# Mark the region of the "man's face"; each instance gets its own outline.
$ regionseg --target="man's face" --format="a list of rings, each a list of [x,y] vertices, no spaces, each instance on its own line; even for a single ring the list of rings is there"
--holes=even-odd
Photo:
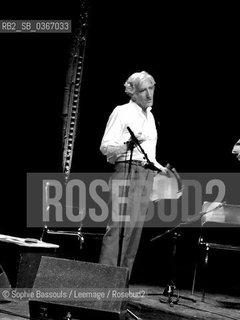
[[[153,103],[153,99],[155,86],[150,78],[148,78],[140,82],[138,86],[136,86],[136,91],[133,96],[133,99],[145,112],[148,107],[152,107]]]
[[[238,160],[240,161],[240,139],[239,139],[236,144],[235,144],[233,148],[232,153],[237,155]]]

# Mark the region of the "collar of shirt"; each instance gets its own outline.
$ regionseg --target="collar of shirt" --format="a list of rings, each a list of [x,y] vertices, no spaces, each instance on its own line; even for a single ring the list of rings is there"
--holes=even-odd
[[[146,112],[144,111],[143,110],[137,103],[132,100],[129,101],[130,105],[131,105],[137,109],[138,111],[144,115],[147,113],[147,115],[150,111],[151,113],[152,107],[147,107]]]

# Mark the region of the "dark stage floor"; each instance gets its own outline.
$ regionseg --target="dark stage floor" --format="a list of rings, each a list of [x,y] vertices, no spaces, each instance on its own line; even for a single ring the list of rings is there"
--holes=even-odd
[[[162,295],[164,288],[142,285],[133,285],[129,288],[135,290],[145,290],[145,295],[140,298],[134,298],[129,300],[127,307],[129,311],[126,316],[126,320],[138,319],[147,320],[169,319],[173,320],[178,319],[189,319],[224,320],[229,319],[236,320],[240,320],[240,298],[235,296],[226,295],[217,293],[206,293],[205,302],[201,302],[202,292],[196,292],[193,297],[189,291],[185,290],[175,293],[172,300],[175,302],[178,295],[179,299],[178,303],[171,306],[168,304],[168,300],[166,296]],[[3,320],[30,319],[28,301],[21,302],[17,301],[2,301],[0,304],[0,319]]]
[[[142,243],[129,286],[130,290],[142,295],[129,298],[127,307],[129,311],[126,316],[126,320],[139,319],[145,320],[170,319],[194,319],[221,320],[225,319],[240,320],[240,293],[238,252],[224,254],[220,252],[211,255],[207,277],[203,278],[203,273],[198,265],[194,295],[191,294],[194,266],[194,250],[183,248],[179,242],[178,254],[175,264],[171,266],[171,256],[166,254],[171,251],[165,242],[155,248]],[[107,285],[112,288],[120,288],[121,284],[117,275],[119,270],[117,267],[114,274],[111,278],[110,266],[106,274],[103,266],[96,263],[99,252],[99,239],[91,239],[92,243],[85,238],[88,245],[86,252],[82,249],[81,259],[75,261],[64,256],[64,260],[50,252],[41,252],[39,248],[23,247],[18,243],[10,243],[1,241],[1,259],[2,271],[6,272],[6,277],[0,273],[0,320],[25,319],[30,319],[30,314],[28,301],[13,300],[1,300],[1,294],[7,285],[18,288],[32,288],[35,277],[42,281],[44,277],[48,279],[47,288],[54,288],[78,288],[85,288],[87,283],[89,287],[98,288],[106,287],[102,284],[107,281]],[[173,277],[177,288],[173,289],[172,305],[168,302],[168,297],[163,294],[166,285]],[[40,260],[46,262],[43,273],[39,272],[38,267]],[[205,288],[205,301],[202,302],[203,279],[206,279]],[[68,253],[71,254],[70,249],[75,250],[73,239],[68,247]],[[85,318],[73,316],[71,320],[85,320]],[[41,319],[63,320],[62,316],[57,318],[43,318]],[[97,284],[89,282],[89,273]],[[39,288],[46,288],[43,283]],[[166,252],[162,251],[165,245]],[[58,274],[63,274],[59,279]],[[89,256],[91,251],[91,260]],[[67,271],[65,266],[66,261]]]

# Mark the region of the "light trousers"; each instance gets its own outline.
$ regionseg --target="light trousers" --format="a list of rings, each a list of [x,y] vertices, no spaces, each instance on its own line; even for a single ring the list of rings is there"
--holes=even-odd
[[[143,227],[149,203],[149,199],[152,188],[154,172],[139,165],[132,164],[129,173],[129,163],[119,163],[115,165],[115,171],[110,180],[110,196],[109,211],[111,216],[103,239],[99,262],[103,264],[125,267],[129,269],[129,278],[130,278],[134,262],[138,249],[141,237]]]

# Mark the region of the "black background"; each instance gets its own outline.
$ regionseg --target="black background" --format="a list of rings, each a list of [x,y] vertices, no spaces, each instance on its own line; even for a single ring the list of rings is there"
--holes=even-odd
[[[165,165],[169,162],[180,172],[239,172],[239,163],[231,152],[234,144],[239,138],[238,93],[239,57],[236,8],[232,4],[184,3],[149,1],[91,1],[85,61],[84,62],[80,102],[80,114],[72,165],[72,172],[104,172],[112,170],[99,150],[99,146],[109,114],[116,105],[125,103],[128,99],[124,92],[123,84],[130,74],[136,71],[146,70],[153,75],[157,83],[153,111],[158,124],[159,139],[157,152],[159,162]],[[2,233],[25,235],[32,234],[26,227],[26,172],[62,172],[62,117],[64,88],[70,50],[72,42],[71,34],[53,34],[0,34],[0,72],[2,135],[2,209],[0,229]],[[79,1],[70,0],[62,3],[46,1],[5,5],[0,11],[1,19],[70,19],[74,24],[79,18]]]

